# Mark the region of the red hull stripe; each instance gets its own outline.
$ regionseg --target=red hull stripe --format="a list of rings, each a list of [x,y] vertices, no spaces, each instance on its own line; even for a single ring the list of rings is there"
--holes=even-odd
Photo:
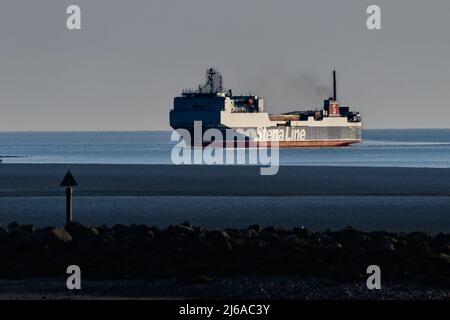
[[[359,140],[319,140],[315,141],[281,141],[277,143],[280,148],[289,148],[312,147],[343,147],[352,144],[362,142]],[[220,142],[218,141],[214,143],[210,142],[203,142],[203,147],[224,147],[228,148],[243,147],[270,147],[272,142],[250,142],[246,141],[232,142]]]

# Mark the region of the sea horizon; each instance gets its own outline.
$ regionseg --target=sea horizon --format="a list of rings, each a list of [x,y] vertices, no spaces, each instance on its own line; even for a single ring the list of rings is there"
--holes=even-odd
[[[0,133],[0,157],[3,163],[91,164],[173,164],[171,153],[178,141],[171,141],[171,131],[80,131],[74,132],[64,131],[62,132],[7,132]],[[450,168],[450,129],[364,129],[363,134],[363,141],[347,147],[335,148],[280,148],[279,153],[279,162],[281,166],[329,166],[362,167],[405,167],[428,168]]]

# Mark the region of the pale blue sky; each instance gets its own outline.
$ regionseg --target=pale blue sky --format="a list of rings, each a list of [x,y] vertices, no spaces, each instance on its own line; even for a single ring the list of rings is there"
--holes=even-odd
[[[194,87],[200,83],[208,66],[215,66],[222,72],[226,86],[237,92],[258,94],[266,99],[266,109],[274,113],[322,105],[321,89],[330,86],[332,68],[338,69],[340,102],[362,112],[365,127],[372,128],[450,127],[450,109],[448,96],[450,87],[450,39],[449,35],[450,1],[430,1],[410,0],[383,1],[345,0],[229,0],[225,1],[209,0],[72,0],[2,0],[0,7],[0,131],[25,130],[146,130],[169,129],[168,115],[173,99],[183,88]],[[82,10],[82,31],[67,31],[65,23],[68,4],[79,4]],[[382,10],[382,31],[369,31],[366,27],[366,9],[369,4],[379,4]]]

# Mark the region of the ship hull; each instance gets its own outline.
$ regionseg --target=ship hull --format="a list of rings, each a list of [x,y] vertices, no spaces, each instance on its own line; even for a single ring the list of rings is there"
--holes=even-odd
[[[186,141],[189,145],[196,147],[209,147],[240,148],[259,148],[263,147],[298,148],[345,147],[362,141],[361,131],[361,127],[357,126],[352,127],[280,127],[258,128],[238,128],[216,129],[217,136],[205,138],[207,135],[207,128],[199,128],[197,131],[192,128],[185,128],[190,134],[189,138],[190,142]]]

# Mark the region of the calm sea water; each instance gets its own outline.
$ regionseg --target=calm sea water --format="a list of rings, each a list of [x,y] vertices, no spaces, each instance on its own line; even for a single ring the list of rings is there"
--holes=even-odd
[[[146,164],[171,164],[171,151],[175,143],[170,140],[171,132],[90,132],[56,133],[22,132],[20,133],[0,133],[0,158],[5,163],[47,163]],[[343,148],[322,148],[280,149],[280,161],[282,165],[352,166],[399,167],[450,167],[450,129],[430,130],[364,130],[364,142]]]
[[[73,207],[76,220],[92,225],[123,223],[144,223],[162,226],[189,221],[194,224],[209,227],[245,227],[251,224],[275,225],[287,228],[302,225],[312,229],[341,228],[349,225],[368,230],[382,230],[402,231],[425,230],[435,232],[450,231],[450,197],[345,197],[260,197],[252,198],[230,197],[77,197]],[[171,151],[176,142],[170,142],[170,132],[99,132],[77,133],[29,133],[0,133],[0,157],[4,163],[52,163],[171,164]],[[439,167],[450,168],[450,129],[444,130],[365,130],[363,143],[344,148],[302,149],[280,149],[280,162],[285,165],[407,167]],[[4,197],[0,196],[0,224],[5,225],[12,221],[23,223],[33,223],[40,226],[51,225],[62,225],[64,221],[64,197]]]

